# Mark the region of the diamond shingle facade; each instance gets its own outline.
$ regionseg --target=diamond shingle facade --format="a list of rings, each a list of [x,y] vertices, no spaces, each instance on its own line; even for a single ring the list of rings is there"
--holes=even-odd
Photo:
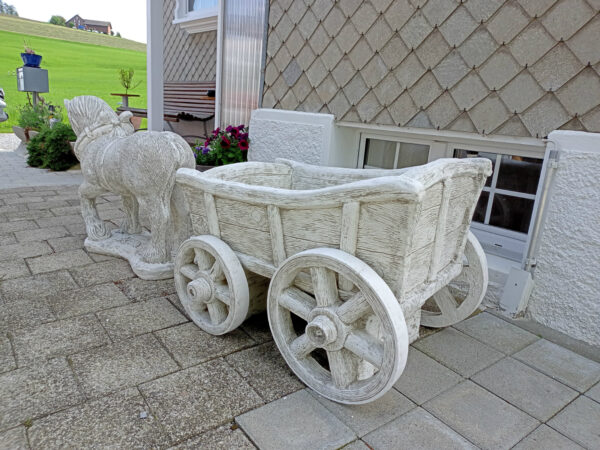
[[[176,0],[163,0],[163,34],[164,81],[211,81],[216,79],[216,46],[217,40],[216,31],[201,33],[189,34],[173,23]],[[281,42],[273,42],[272,45],[281,46]],[[271,13],[276,14],[276,10]]]
[[[263,107],[333,113],[337,120],[403,126],[413,126],[505,135],[543,137],[556,128],[575,129],[600,132],[600,97],[599,51],[594,31],[600,28],[599,2],[588,0],[393,0],[295,0],[270,0],[270,10]]]

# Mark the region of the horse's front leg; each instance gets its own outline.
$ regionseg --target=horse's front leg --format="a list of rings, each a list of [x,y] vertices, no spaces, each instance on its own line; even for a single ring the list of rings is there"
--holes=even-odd
[[[92,240],[98,241],[107,239],[111,236],[111,232],[104,222],[99,216],[95,204],[96,197],[106,192],[105,190],[100,187],[84,181],[79,189],[79,193],[81,202],[82,214],[85,223],[87,236]]]
[[[141,233],[141,226],[139,220],[139,204],[135,196],[131,195],[122,195],[123,203],[124,208],[126,213],[126,216],[122,223],[120,228],[123,233],[132,234],[137,234]]]

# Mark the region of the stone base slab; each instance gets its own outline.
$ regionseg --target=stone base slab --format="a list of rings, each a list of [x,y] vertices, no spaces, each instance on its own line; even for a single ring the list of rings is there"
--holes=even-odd
[[[132,235],[123,233],[117,230],[113,230],[110,238],[102,241],[96,241],[86,238],[84,245],[87,250],[96,253],[124,258],[129,262],[134,273],[140,278],[146,280],[159,280],[173,278],[174,265],[172,262],[164,263],[148,263],[143,260],[140,254],[147,244],[150,239],[150,233],[144,232],[138,235]]]

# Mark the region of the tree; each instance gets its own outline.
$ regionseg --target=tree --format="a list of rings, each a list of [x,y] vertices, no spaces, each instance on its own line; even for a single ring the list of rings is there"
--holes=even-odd
[[[121,85],[125,88],[125,94],[127,95],[129,90],[133,90],[140,85],[141,81],[136,82],[138,83],[133,83],[134,71],[133,67],[128,69],[122,68],[118,72]]]
[[[12,5],[10,5],[0,0],[0,13],[14,16],[18,16],[18,14],[16,8]]]
[[[66,26],[66,21],[64,17],[57,15],[53,15],[49,21],[50,25],[51,24],[62,26]]]
[[[117,35],[115,36],[120,38],[121,36],[120,32],[118,32],[115,34]]]

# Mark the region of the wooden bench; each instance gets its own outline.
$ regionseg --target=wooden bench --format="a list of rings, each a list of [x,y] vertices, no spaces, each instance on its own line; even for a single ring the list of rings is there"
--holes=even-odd
[[[164,119],[172,130],[171,122],[190,121],[202,121],[204,128],[204,136],[196,136],[188,135],[182,137],[187,138],[208,137],[207,122],[214,118],[215,110],[215,92],[216,86],[215,81],[201,81],[195,82],[191,81],[189,82],[168,82],[164,83]],[[131,111],[135,117],[140,117],[147,118],[147,109],[120,106],[116,111]]]

